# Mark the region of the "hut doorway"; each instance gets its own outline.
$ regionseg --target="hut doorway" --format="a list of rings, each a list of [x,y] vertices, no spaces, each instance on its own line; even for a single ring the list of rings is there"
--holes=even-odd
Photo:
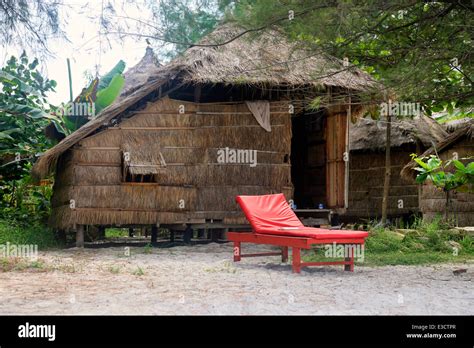
[[[323,204],[325,208],[328,202],[326,196],[326,143],[325,134],[327,113],[324,108],[313,112],[309,112],[297,115],[292,118],[291,169],[291,175],[294,188],[294,199],[295,203],[299,209],[305,209],[318,208],[319,204]]]

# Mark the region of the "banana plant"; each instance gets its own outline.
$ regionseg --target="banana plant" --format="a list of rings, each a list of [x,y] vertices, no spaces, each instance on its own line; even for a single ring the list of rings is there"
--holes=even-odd
[[[454,160],[452,161],[456,169],[455,176],[457,177],[458,181],[463,183],[457,189],[457,191],[461,192],[474,193],[474,162],[471,162],[465,165],[459,160]]]
[[[110,72],[99,78],[94,78],[87,87],[83,88],[80,94],[74,99],[74,103],[84,103],[90,105],[92,110],[94,110],[94,115],[65,115],[60,112],[56,112],[51,119],[51,123],[46,130],[48,136],[58,140],[72,133],[90,120],[90,116],[94,117],[104,109],[113,103],[120,94],[125,82],[123,72],[125,69],[125,64],[121,59]],[[64,110],[65,104],[58,110]],[[52,126],[56,129],[51,129]]]
[[[430,155],[428,158],[424,157],[419,157],[415,154],[412,154],[412,159],[420,166],[414,168],[418,173],[416,177],[416,182],[422,184],[428,181],[431,181],[433,185],[444,192],[446,197],[445,210],[445,219],[447,219],[450,206],[450,193],[453,191],[474,193],[474,162],[471,162],[465,165],[459,160],[449,160],[445,162],[435,155]],[[453,164],[454,168],[448,172],[447,168]],[[469,160],[473,158],[463,158],[461,160]]]

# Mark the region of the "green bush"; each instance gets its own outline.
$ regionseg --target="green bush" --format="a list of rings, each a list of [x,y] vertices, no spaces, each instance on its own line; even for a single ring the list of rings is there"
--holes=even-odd
[[[52,230],[39,224],[31,224],[21,223],[16,221],[0,219],[0,245],[4,245],[8,242],[11,244],[29,244],[38,245],[39,250],[52,247],[58,247],[59,245],[55,238],[54,234]]]
[[[30,224],[35,223],[41,223],[45,225],[50,214],[50,201],[52,194],[52,183],[43,186],[34,185],[31,176],[28,174],[19,179],[5,181],[0,179],[0,218],[6,220],[24,221]],[[26,170],[30,170],[32,165],[26,165]]]

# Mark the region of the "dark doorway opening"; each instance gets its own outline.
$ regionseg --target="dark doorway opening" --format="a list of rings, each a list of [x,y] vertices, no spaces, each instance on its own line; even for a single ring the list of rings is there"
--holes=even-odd
[[[291,175],[294,188],[294,201],[298,209],[317,209],[321,203],[325,209],[327,205],[326,196],[326,141],[325,137],[326,117],[326,112],[324,108],[319,110],[298,115],[292,118],[291,169]]]

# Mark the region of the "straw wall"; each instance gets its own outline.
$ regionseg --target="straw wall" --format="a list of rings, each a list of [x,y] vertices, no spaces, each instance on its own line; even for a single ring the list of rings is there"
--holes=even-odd
[[[380,216],[381,212],[384,181],[385,165],[385,153],[380,151],[352,151],[350,157],[349,172],[349,207],[346,213],[347,216],[366,218]],[[400,178],[400,169],[410,160],[409,155],[416,151],[413,149],[392,148],[391,157],[391,186],[389,194],[388,209],[388,215],[395,216],[418,211],[418,185],[414,184],[408,184]],[[399,208],[400,200],[403,202],[403,208]]]
[[[267,132],[259,126],[245,104],[199,104],[177,101],[165,98],[147,106],[144,110],[108,129],[84,139],[63,155],[58,163],[53,203],[52,224],[58,227],[67,228],[75,224],[108,225],[202,222],[207,219],[220,220],[229,223],[245,223],[243,216],[235,201],[235,196],[241,194],[259,194],[283,192],[289,199],[292,195],[291,170],[288,158],[291,148],[291,123],[287,105],[280,102],[271,104],[271,116],[272,132]],[[131,164],[159,166],[159,171],[154,178],[154,183],[123,182],[124,165],[123,158],[124,152],[128,152]],[[218,150],[224,147],[257,151],[257,165],[252,167],[250,163],[219,163]],[[73,209],[69,206],[72,199],[74,204]]]

